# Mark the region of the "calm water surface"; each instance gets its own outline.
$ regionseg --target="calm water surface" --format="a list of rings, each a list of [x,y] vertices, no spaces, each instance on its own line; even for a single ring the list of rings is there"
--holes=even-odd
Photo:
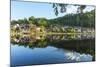
[[[94,61],[95,59],[95,41],[93,36],[80,36],[82,35],[76,36],[65,36],[51,35],[53,36],[49,36],[43,37],[45,36],[35,37],[31,36],[30,38],[30,36],[16,37],[12,37],[11,40],[11,65],[14,66],[32,65],[46,64],[63,63],[81,62],[83,62]]]

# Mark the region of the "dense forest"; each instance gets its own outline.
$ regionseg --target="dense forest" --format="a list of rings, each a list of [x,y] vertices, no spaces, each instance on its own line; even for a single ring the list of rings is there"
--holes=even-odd
[[[95,10],[90,11],[92,12],[87,12],[82,14],[78,13],[80,14],[68,14],[62,17],[59,17],[54,19],[50,19],[49,21],[49,25],[55,25],[56,24],[64,26],[64,25],[67,26],[75,26],[88,27],[95,27]]]

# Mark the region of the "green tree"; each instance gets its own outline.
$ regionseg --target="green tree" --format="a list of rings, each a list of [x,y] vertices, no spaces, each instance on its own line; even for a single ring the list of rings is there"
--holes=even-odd
[[[29,23],[31,24],[35,24],[35,22],[36,22],[34,17],[32,16],[30,17],[29,18]]]
[[[44,18],[40,18],[39,22],[38,20],[38,25],[41,26],[42,26],[46,27],[47,25],[47,20]]]
[[[17,21],[18,24],[23,24],[24,22],[24,20],[22,19],[18,19],[18,23]]]
[[[24,18],[23,21],[24,24],[28,24],[28,22],[27,18]]]
[[[12,20],[11,23],[11,25],[14,25],[18,23],[16,20]]]

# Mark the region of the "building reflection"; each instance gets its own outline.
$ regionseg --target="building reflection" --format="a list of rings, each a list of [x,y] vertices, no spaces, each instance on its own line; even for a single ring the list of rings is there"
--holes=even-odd
[[[90,39],[94,39],[95,37],[95,35],[93,34],[77,34],[79,35],[75,34],[71,34],[61,35],[45,35],[41,34],[37,35],[33,34],[34,35],[26,34],[22,34],[18,35],[20,34],[14,34],[16,35],[11,35],[11,43],[13,41],[18,43],[23,42],[25,43],[30,42],[36,42],[38,40],[42,41],[40,40],[44,41],[42,40],[56,41],[60,41],[67,40],[65,41],[74,40],[81,40]]]
[[[75,34],[71,35],[44,35],[42,34],[38,35],[34,35],[20,34],[21,35],[18,34],[16,35],[11,36],[11,44],[21,46],[27,47],[32,49],[37,48],[44,48],[48,46],[51,46],[59,48],[66,50],[77,51],[75,52],[90,54],[93,56],[93,60],[95,60],[95,39],[93,34],[89,35],[80,35],[82,34],[78,35]]]

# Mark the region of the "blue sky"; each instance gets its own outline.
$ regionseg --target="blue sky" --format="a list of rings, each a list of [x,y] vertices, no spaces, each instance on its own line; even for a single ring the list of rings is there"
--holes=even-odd
[[[31,16],[34,16],[36,18],[44,17],[48,19],[54,18],[58,17],[63,16],[68,13],[76,13],[76,11],[77,7],[71,6],[70,5],[67,9],[67,13],[59,13],[59,14],[57,17],[54,13],[54,11],[52,7],[52,4],[47,3],[43,3],[29,2],[13,1],[11,1],[11,20],[15,20],[20,19],[27,18]],[[89,6],[83,11],[89,11],[94,9],[94,7],[93,6]]]

